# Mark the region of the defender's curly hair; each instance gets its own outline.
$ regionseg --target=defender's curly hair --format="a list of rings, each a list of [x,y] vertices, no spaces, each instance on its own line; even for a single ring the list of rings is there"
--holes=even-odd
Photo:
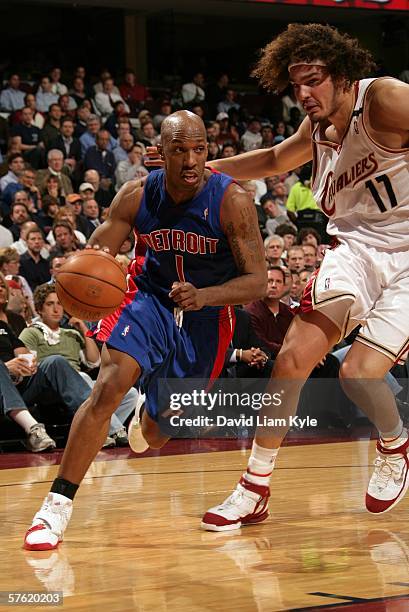
[[[56,292],[56,288],[54,283],[44,283],[44,284],[37,286],[34,292],[33,298],[34,300],[34,305],[37,312],[41,311],[43,307],[45,302],[50,294]]]
[[[335,28],[328,25],[316,24],[301,24],[295,23],[288,25],[287,29],[261,50],[261,56],[252,73],[253,76],[259,79],[260,84],[270,91],[282,91],[289,83],[288,66],[293,63],[321,60],[325,63],[332,78],[336,82],[345,79],[347,89],[357,80],[369,75],[373,70],[375,66],[370,52],[360,47],[358,40],[340,32]]]

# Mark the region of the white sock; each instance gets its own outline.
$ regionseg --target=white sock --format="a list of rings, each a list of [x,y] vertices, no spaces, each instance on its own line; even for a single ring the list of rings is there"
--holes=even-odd
[[[251,483],[264,486],[268,486],[273,468],[278,453],[278,449],[271,449],[259,446],[254,440],[253,442],[252,449],[248,464],[247,471],[244,476]]]
[[[8,412],[8,416],[14,420],[17,424],[23,428],[26,433],[30,433],[29,432],[32,426],[37,424],[37,421],[35,420],[27,409],[23,409],[19,410],[13,410]]]

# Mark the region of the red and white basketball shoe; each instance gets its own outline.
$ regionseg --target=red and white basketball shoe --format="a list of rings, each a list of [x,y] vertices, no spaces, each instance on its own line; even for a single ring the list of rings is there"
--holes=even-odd
[[[401,446],[394,448],[386,448],[379,439],[377,443],[377,451],[378,455],[374,461],[375,469],[369,483],[366,498],[366,507],[369,512],[377,514],[386,512],[392,509],[402,498],[408,489],[409,483],[409,461],[408,456],[409,438]]]
[[[256,524],[263,521],[269,516],[268,505],[268,499],[270,495],[270,490],[268,486],[262,486],[251,483],[242,476],[234,492],[221,504],[208,510],[203,517],[201,524],[202,529],[210,531],[228,531],[238,529],[244,525]]]
[[[27,550],[36,550],[38,551],[55,549],[63,539],[63,535],[72,514],[72,500],[68,499],[61,495],[53,493],[49,493],[43,502],[41,509],[35,514],[32,525],[25,535],[24,542],[24,548]]]

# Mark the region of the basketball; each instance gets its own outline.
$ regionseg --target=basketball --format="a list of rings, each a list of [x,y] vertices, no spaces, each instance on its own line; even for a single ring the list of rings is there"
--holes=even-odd
[[[109,254],[101,250],[86,249],[71,256],[61,269],[56,279],[56,290],[58,297],[66,312],[83,320],[90,321],[96,321],[112,313],[122,302],[126,288],[126,277],[119,263]]]

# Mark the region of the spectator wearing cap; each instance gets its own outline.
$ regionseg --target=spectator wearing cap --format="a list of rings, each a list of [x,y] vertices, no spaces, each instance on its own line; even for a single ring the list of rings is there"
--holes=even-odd
[[[216,137],[216,141],[218,145],[222,146],[225,142],[238,143],[239,141],[239,135],[235,127],[230,124],[229,115],[224,112],[219,112],[216,118],[218,124],[219,122],[220,129],[219,133]]]
[[[107,130],[103,129],[97,133],[95,146],[89,147],[84,158],[84,170],[94,169],[97,170],[102,180],[103,179],[109,179],[113,182],[116,164],[114,154],[108,149],[111,136]]]
[[[227,89],[226,94],[224,100],[218,103],[217,108],[217,112],[220,113],[222,112],[227,113],[233,108],[239,111],[241,106],[236,101],[236,92],[232,89]]]
[[[254,117],[249,120],[247,128],[243,135],[241,139],[241,145],[244,151],[248,151],[260,148],[262,143],[261,127],[261,123],[259,119]]]
[[[40,229],[38,227],[28,231],[26,236],[27,250],[20,258],[20,273],[27,281],[32,291],[34,291],[35,287],[43,283],[46,283],[50,278],[49,264],[48,259],[42,258],[41,251],[44,246],[44,239]]]
[[[47,180],[50,176],[57,177],[61,194],[63,197],[74,192],[70,178],[63,172],[64,160],[64,156],[62,151],[58,149],[50,149],[47,155],[48,167],[44,170],[40,170],[37,172],[36,181],[37,185],[41,191],[43,191]]]
[[[101,180],[99,173],[93,169],[91,170],[87,170],[84,175],[84,183],[89,183],[93,187],[95,195],[90,196],[95,198],[101,208],[104,208],[110,206],[112,200],[115,196],[116,193],[113,185],[111,181],[103,179]],[[79,193],[82,195],[83,199],[89,199],[91,198],[84,197],[81,189],[82,184],[79,189]]]
[[[111,114],[114,110],[113,104],[119,101],[125,105],[125,109],[128,114],[130,111],[129,107],[123,99],[120,94],[114,92],[114,82],[112,78],[108,77],[103,82],[103,86],[102,91],[98,92],[95,97],[95,105],[97,110],[103,119],[107,119]]]
[[[0,111],[10,112],[10,113],[18,110],[24,107],[25,102],[24,101],[25,94],[20,88],[20,78],[18,74],[12,74],[9,79],[8,83],[8,87],[1,92],[0,97]]]
[[[84,202],[90,199],[94,199],[95,194],[95,190],[93,185],[92,184],[88,182],[83,182],[79,187],[79,194],[82,200],[82,202]]]
[[[88,224],[83,214],[83,199],[80,194],[74,193],[66,197],[66,203],[72,206],[76,221],[76,227],[88,240],[89,236],[87,234]],[[88,190],[93,196],[95,192]]]
[[[149,90],[143,85],[137,82],[137,78],[135,73],[132,69],[127,69],[124,76],[124,82],[119,88],[122,98],[128,103],[134,112],[142,104],[151,98]]]
[[[36,94],[36,103],[38,111],[48,113],[49,109],[52,104],[57,104],[59,96],[52,92],[52,84],[48,76],[42,76],[39,87]]]

